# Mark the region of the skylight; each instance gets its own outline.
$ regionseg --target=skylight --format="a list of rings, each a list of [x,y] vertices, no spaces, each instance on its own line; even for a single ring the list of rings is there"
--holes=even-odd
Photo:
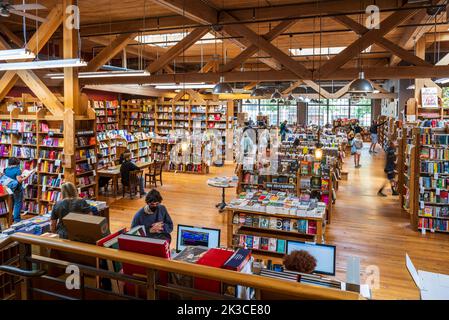
[[[322,47],[321,49],[319,48],[301,48],[289,49],[293,56],[303,56],[324,55],[336,55],[343,51],[347,47]],[[371,51],[371,46],[369,47],[362,52],[366,53]]]
[[[138,36],[134,39],[138,42],[161,47],[168,47],[176,45],[180,41],[189,34],[187,33],[169,33],[167,34],[154,34],[148,35]],[[208,33],[200,39],[197,43],[207,44],[210,43],[215,43],[217,40],[217,43],[222,42],[219,39],[215,40],[215,36],[212,33]]]

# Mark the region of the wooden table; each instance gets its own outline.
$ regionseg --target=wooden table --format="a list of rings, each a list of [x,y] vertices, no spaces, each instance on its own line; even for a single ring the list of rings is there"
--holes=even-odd
[[[120,171],[121,165],[117,165],[117,166],[110,167],[106,169],[98,170],[97,173],[99,177],[104,177],[111,178],[113,182],[113,196],[117,198],[118,184],[118,179],[119,179],[121,175]],[[142,170],[147,168],[151,166],[154,162],[138,162],[136,163],[135,163],[138,168]]]

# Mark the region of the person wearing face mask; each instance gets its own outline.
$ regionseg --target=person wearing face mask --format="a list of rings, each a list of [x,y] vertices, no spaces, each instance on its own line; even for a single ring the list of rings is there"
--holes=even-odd
[[[144,226],[146,233],[148,237],[156,238],[171,241],[171,233],[173,230],[173,222],[165,206],[164,207],[161,203],[163,199],[161,195],[157,190],[153,189],[146,195],[145,199],[146,205],[136,213],[132,221],[131,228],[141,225]]]

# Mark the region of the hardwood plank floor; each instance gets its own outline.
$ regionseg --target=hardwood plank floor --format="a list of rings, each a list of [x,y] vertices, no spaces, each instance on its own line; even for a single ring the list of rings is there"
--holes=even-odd
[[[410,228],[409,219],[401,210],[398,197],[380,198],[376,194],[384,178],[384,154],[370,155],[366,146],[361,159],[362,168],[355,169],[351,158],[346,159],[345,167],[349,174],[348,181],[341,181],[332,222],[328,227],[326,233],[326,243],[337,245],[337,279],[345,280],[346,261],[349,256],[360,257],[363,282],[368,276],[365,271],[368,266],[378,266],[380,273],[380,288],[373,290],[373,299],[419,299],[419,293],[405,266],[405,252],[409,254],[417,269],[449,274],[449,234],[422,234]],[[175,173],[164,173],[164,186],[158,188],[164,198],[164,202],[175,224],[183,224],[218,228],[222,229],[222,245],[226,240],[225,216],[218,213],[215,204],[219,202],[222,190],[208,187],[205,181],[210,177],[218,175],[233,175],[234,166],[226,166],[221,168],[213,167],[208,175],[198,175]],[[110,206],[111,229],[116,230],[121,227],[129,227],[133,215],[144,203],[143,199],[128,199],[105,197]],[[228,201],[235,195],[234,190],[230,189],[226,193]],[[176,231],[176,227],[172,239],[176,239]]]

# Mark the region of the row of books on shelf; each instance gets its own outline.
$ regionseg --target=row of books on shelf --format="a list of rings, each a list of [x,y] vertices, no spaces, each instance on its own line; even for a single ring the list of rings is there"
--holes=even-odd
[[[424,161],[421,161],[421,171],[422,173],[431,174],[439,174],[437,173],[444,174],[449,174],[449,160],[447,161],[437,161],[428,160]]]
[[[58,134],[62,134],[63,132],[63,128],[62,124],[59,128],[50,128],[48,124],[46,123],[40,122],[40,131],[41,133]]]
[[[231,201],[228,206],[231,208],[273,214],[280,214],[298,216],[302,217],[321,218],[325,215],[326,209],[326,203],[310,197],[310,194],[301,194],[299,197],[295,195],[284,192],[255,191],[257,192],[244,192],[240,193],[238,198]]]
[[[62,138],[58,138],[50,137],[46,136],[42,141],[42,145],[46,146],[55,147],[63,147],[64,145],[64,139]]]
[[[90,187],[88,188],[84,188],[81,190],[79,190],[79,196],[82,198],[87,199],[91,199],[95,197],[95,191],[94,187]]]
[[[36,121],[13,121],[11,126],[10,129],[11,130],[19,132],[35,132],[36,130]]]
[[[44,160],[38,164],[38,168],[39,172],[44,174],[47,173],[63,173],[63,168],[60,162],[56,161],[52,161]]]
[[[303,189],[313,189],[317,190],[328,191],[330,182],[328,178],[323,178],[316,176],[312,176],[314,177],[301,177],[300,182],[300,188]]]
[[[87,136],[77,136],[76,139],[76,145],[80,147],[93,146],[97,145],[96,144],[96,137],[92,136],[91,137]]]
[[[422,147],[420,151],[420,158],[426,160],[445,160],[449,161],[449,148],[436,148]]]
[[[302,233],[303,234],[316,235],[317,231],[317,221],[313,220],[301,219],[279,218],[271,217],[267,217],[253,214],[245,213],[235,213],[233,216],[233,224],[238,225],[255,228],[259,228],[277,230]]]
[[[110,130],[118,130],[119,128],[119,124],[117,123],[111,123],[109,124],[97,124],[97,130],[98,132]]]
[[[426,145],[445,145],[449,144],[449,134],[438,134],[434,133],[436,134],[422,134],[420,138],[420,140],[421,144]]]
[[[232,239],[232,243],[234,247],[240,247],[249,249],[265,251],[283,254],[287,253],[286,252],[286,240],[274,238],[264,237],[242,234],[234,234]]]
[[[449,191],[447,190],[436,189],[435,191],[427,191],[421,192],[420,197],[420,201],[433,203],[444,204],[449,204],[449,199],[448,194],[449,196]]]
[[[61,177],[57,177],[44,175],[42,176],[41,177],[40,184],[44,187],[54,187],[58,188],[60,187],[63,180]]]
[[[170,162],[169,166],[169,170],[174,171],[188,172],[197,173],[202,173],[206,165],[204,164],[195,164],[191,163],[187,164],[175,164],[172,162]]]
[[[54,160],[62,160],[62,152],[59,150],[44,149],[40,149],[39,152],[39,158],[43,159]]]
[[[420,209],[419,214],[419,215],[427,217],[433,217],[449,219],[449,206],[438,206],[424,205],[423,209]]]
[[[84,173],[93,171],[95,169],[93,165],[89,163],[78,163],[75,168],[76,174],[82,174]]]
[[[36,145],[37,143],[36,135],[35,134],[30,132],[25,132],[27,133],[23,133],[18,136],[18,140],[17,143],[22,144],[31,144]]]
[[[88,160],[90,160],[92,164],[96,162],[96,153],[94,149],[80,149],[82,150],[77,150],[75,154],[76,158],[77,161]]]
[[[9,211],[8,205],[5,199],[3,198],[4,199],[0,199],[0,216],[2,216],[10,212]]]
[[[82,176],[77,179],[78,183],[78,187],[82,187],[91,185],[95,183],[95,177],[93,176]]]
[[[32,214],[39,214],[39,203],[35,200],[33,201],[24,201],[22,205],[21,211],[25,213]]]
[[[61,200],[61,192],[52,190],[53,191],[43,191],[41,196],[41,200],[52,202],[55,202]]]
[[[36,147],[15,146],[14,146],[12,148],[12,156],[19,158],[28,158],[28,159],[32,158],[36,158],[37,151]]]
[[[449,220],[444,220],[429,218],[425,218],[421,217],[418,221],[418,228],[421,229],[427,229],[432,231],[449,232]]]
[[[444,189],[449,187],[449,177],[438,177],[438,179],[435,179],[435,177],[422,176],[420,177],[419,178],[419,183],[420,187],[427,189],[434,189],[438,188],[440,189]]]

